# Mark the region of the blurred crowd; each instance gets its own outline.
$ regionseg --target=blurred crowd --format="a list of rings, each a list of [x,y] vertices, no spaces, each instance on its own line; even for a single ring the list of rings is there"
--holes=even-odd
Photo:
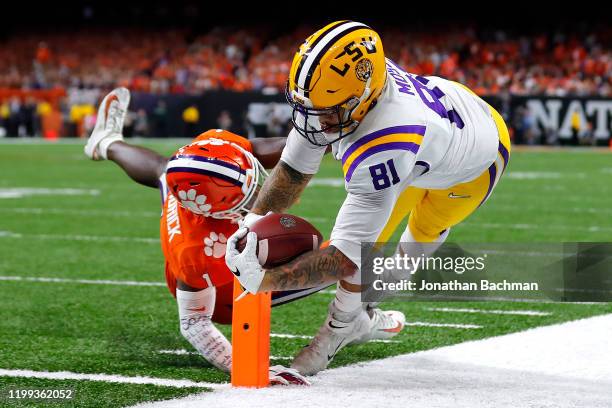
[[[178,29],[158,31],[143,28],[102,30],[98,29],[81,30],[76,33],[24,33],[0,39],[0,135],[69,134],[75,136],[86,136],[95,121],[95,107],[105,92],[116,86],[125,86],[133,90],[159,95],[199,95],[209,90],[281,92],[285,84],[294,52],[301,43],[316,27],[300,26],[279,36],[271,27],[244,28],[218,27],[204,34]],[[560,31],[543,34],[517,35],[503,30],[480,32],[469,27],[410,32],[400,27],[379,29],[387,55],[408,71],[423,75],[439,75],[465,84],[481,95],[504,96],[508,95],[591,96],[612,96],[612,28],[601,28],[585,34]],[[130,113],[129,123],[133,123],[136,134],[155,135],[159,133],[151,123],[162,123],[158,112],[140,109]],[[35,96],[32,92],[53,93]]]
[[[302,26],[292,32],[276,37],[268,27],[246,29],[218,28],[202,35],[195,35],[179,30],[154,31],[135,29],[37,35],[31,34],[14,36],[0,44],[0,88],[96,88],[123,85],[131,89],[155,93],[181,93],[198,94],[210,89],[251,90],[282,89],[287,78],[292,57],[299,45],[315,28]],[[560,32],[526,36],[515,36],[503,31],[481,33],[469,28],[451,29],[440,32],[411,32],[398,28],[381,29],[386,54],[410,72],[425,75],[440,75],[466,84],[481,94],[496,94],[507,89],[512,94],[579,95],[612,95],[612,29],[585,35]]]

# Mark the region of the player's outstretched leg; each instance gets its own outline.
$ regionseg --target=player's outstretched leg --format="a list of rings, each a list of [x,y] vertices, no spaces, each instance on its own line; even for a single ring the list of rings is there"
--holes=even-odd
[[[139,183],[149,187],[158,188],[160,176],[164,173],[168,159],[148,148],[133,145],[123,142],[123,126],[130,99],[130,91],[125,88],[116,88],[105,96],[99,108],[96,124],[84,150],[86,155],[93,160],[111,160],[121,167],[130,178]]]
[[[109,145],[115,141],[123,139],[122,132],[124,122],[130,100],[130,91],[126,88],[121,87],[115,89],[106,95],[99,107],[96,123],[93,131],[84,149],[86,155],[93,160],[102,160],[107,159],[107,150]]]
[[[290,367],[297,370],[304,375],[313,375],[326,368],[338,351],[353,341],[362,337],[370,332],[372,322],[368,314],[362,307],[358,307],[355,311],[347,313],[339,310],[333,301],[329,306],[328,315],[325,322],[320,328],[318,332],[309,345],[303,348],[295,358]]]

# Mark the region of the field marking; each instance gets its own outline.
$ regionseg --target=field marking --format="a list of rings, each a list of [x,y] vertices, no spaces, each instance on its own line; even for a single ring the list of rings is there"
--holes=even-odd
[[[219,389],[228,388],[231,386],[226,383],[217,383],[197,382],[190,380],[167,379],[141,376],[126,376],[110,374],[93,374],[77,373],[65,371],[55,372],[14,369],[0,369],[0,377],[7,377],[36,378],[46,379],[65,380],[82,380],[132,384],[147,384],[180,388],[193,387],[202,388]]]
[[[18,239],[28,238],[48,240],[65,240],[80,241],[103,242],[135,242],[151,244],[159,244],[159,238],[134,237],[116,236],[79,235],[42,234],[26,234],[9,231],[0,230],[0,238],[20,238]]]
[[[101,280],[79,279],[44,277],[32,277],[10,276],[0,276],[0,281],[18,281],[37,282],[60,283],[70,283],[87,284],[108,285],[133,286],[146,286],[165,287],[167,283],[160,282],[134,281],[112,280]]]
[[[191,351],[183,349],[177,349],[175,350],[159,350],[158,352],[159,354],[180,355],[180,356],[185,355],[192,355],[201,356],[201,354],[195,351]],[[277,356],[271,355],[270,358],[272,360],[292,360],[293,358],[294,357],[288,356]]]
[[[511,171],[504,177],[507,178],[519,180],[529,180],[552,179],[562,179],[574,178],[583,179],[588,177],[587,173],[581,172],[567,172],[569,173],[561,172],[532,171]]]
[[[469,329],[480,329],[484,327],[480,325],[470,324],[457,324],[443,323],[423,322],[417,321],[415,322],[406,322],[405,325],[408,326],[425,327],[446,328]]]
[[[8,199],[21,198],[39,195],[58,195],[69,196],[82,195],[97,196],[100,194],[100,190],[94,189],[55,188],[41,188],[19,187],[12,188],[0,188],[0,199]]]
[[[612,355],[609,351],[609,340],[612,329],[612,314],[530,329],[525,331],[428,350],[325,370],[311,379],[312,386],[254,389],[231,388],[171,400],[141,403],[135,406],[143,408],[196,408],[207,406],[218,408],[253,408],[277,406],[336,406],[340,400],[354,408],[367,408],[375,406],[394,406],[399,400],[404,405],[416,408],[452,406],[456,408],[523,407],[540,407],[573,408],[580,406],[595,408],[608,408],[612,395]]]
[[[306,335],[286,334],[282,333],[271,333],[270,336],[272,338],[298,339],[306,339],[310,340],[314,336]],[[370,343],[385,343],[389,344],[400,343],[402,342],[396,340],[374,339],[376,340],[371,340],[367,342]]]
[[[562,214],[569,213],[579,213],[602,214],[612,214],[612,208],[609,208],[609,206],[601,207],[571,207],[551,208],[547,208],[546,211],[547,214],[552,213],[558,213]],[[491,208],[498,210],[510,212],[520,212],[524,213],[525,210],[542,210],[542,207],[534,206],[516,206],[500,204],[491,204]]]
[[[427,308],[424,310],[438,312],[463,313],[492,314],[501,315],[513,315],[536,316],[548,316],[553,313],[548,312],[544,312],[529,310],[490,310],[482,309],[460,308]]]
[[[1,208],[0,206],[0,212],[9,212],[21,214],[31,214],[40,215],[44,214],[61,215],[95,216],[116,217],[133,217],[160,218],[160,212],[149,212],[143,211],[139,212],[123,211],[99,210],[79,210],[75,209],[53,208],[23,207],[7,207]]]
[[[574,231],[599,232],[612,232],[612,227],[590,226],[581,227],[577,226],[567,226],[551,224],[542,225],[534,224],[518,223],[514,224],[510,223],[506,224],[498,223],[485,223],[465,222],[460,224],[460,226],[469,226],[478,228],[497,229],[511,229],[534,230],[551,230]]]
[[[325,178],[321,177],[323,178],[315,178],[311,180],[310,181],[307,186],[308,187],[318,186],[337,187],[344,187],[345,185],[345,180],[342,178]]]

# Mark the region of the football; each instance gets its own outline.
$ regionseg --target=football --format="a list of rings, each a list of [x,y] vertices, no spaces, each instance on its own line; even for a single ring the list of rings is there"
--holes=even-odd
[[[313,226],[307,221],[297,216],[288,214],[270,214],[260,219],[250,227],[250,231],[256,232],[258,239],[257,253],[260,264],[264,267],[268,268],[282,265],[307,252],[319,248],[322,242],[322,234]],[[238,241],[237,247],[241,252],[244,248],[246,243],[246,237]]]

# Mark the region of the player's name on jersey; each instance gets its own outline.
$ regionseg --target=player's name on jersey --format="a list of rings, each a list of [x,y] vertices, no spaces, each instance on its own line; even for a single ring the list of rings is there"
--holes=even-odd
[[[372,282],[372,288],[377,291],[539,291],[539,284],[535,282],[512,282],[505,280],[498,282],[494,282],[484,279],[479,282],[461,282],[457,280],[453,280],[445,282],[430,282],[423,280],[419,282],[415,282],[405,279],[395,282],[385,282],[382,280],[376,280]]]

